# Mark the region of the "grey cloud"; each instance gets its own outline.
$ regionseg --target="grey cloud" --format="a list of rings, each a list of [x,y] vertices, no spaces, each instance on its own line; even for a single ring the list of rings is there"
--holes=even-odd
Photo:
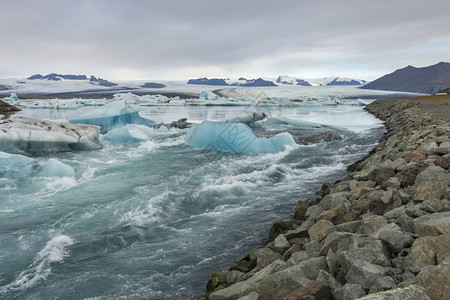
[[[186,69],[186,77],[201,75],[233,76],[251,74],[289,74],[302,76],[322,69],[324,73],[328,64],[331,71],[341,68],[343,73],[356,72],[362,74],[374,73],[390,71],[401,66],[398,58],[410,58],[409,64],[421,64],[431,59],[423,54],[423,45],[437,40],[450,41],[450,20],[447,15],[450,5],[447,1],[418,1],[412,0],[376,1],[369,2],[352,0],[334,1],[219,1],[194,0],[190,1],[146,1],[142,0],[114,1],[72,1],[62,0],[24,1],[19,0],[3,3],[0,18],[5,25],[0,30],[0,37],[9,46],[0,48],[3,75],[43,72],[68,72],[93,73],[108,77],[104,72],[116,69],[126,69],[142,76],[157,78],[180,74]],[[448,44],[434,45],[432,63],[446,59],[449,52]],[[217,74],[204,74],[210,69]]]

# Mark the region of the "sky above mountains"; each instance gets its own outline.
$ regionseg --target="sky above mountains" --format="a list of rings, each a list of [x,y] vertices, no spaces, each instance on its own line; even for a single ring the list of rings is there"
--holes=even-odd
[[[260,1],[172,0],[164,1],[142,0],[87,1],[82,0],[3,1],[0,12],[0,38],[0,75],[9,76],[55,73],[91,74],[112,80],[129,79],[184,79],[203,76],[212,77],[273,77],[287,75],[309,78],[332,76],[347,76],[371,80],[409,64],[421,67],[449,60],[450,46],[450,17],[450,1],[434,0],[408,0],[372,1],[348,0],[300,1],[296,0],[274,1]]]

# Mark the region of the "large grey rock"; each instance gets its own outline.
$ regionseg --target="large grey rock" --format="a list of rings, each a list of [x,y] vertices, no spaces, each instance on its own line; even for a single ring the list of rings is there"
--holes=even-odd
[[[319,281],[327,282],[331,285],[334,290],[341,288],[341,284],[337,281],[333,275],[323,270],[320,270],[316,280]]]
[[[353,284],[347,283],[341,288],[336,290],[335,292],[335,296],[336,300],[349,300],[358,299],[361,297],[365,296],[366,294],[364,290],[360,285],[356,284]]]
[[[350,269],[353,262],[358,261],[363,261],[385,267],[391,267],[391,264],[389,260],[389,252],[384,243],[380,240],[374,239],[369,237],[365,238],[350,237],[342,240],[336,253],[337,257],[337,264],[341,266],[341,271],[339,278],[344,277]]]
[[[424,287],[431,299],[448,299],[450,296],[450,265],[441,264],[437,266],[428,266],[424,268],[420,272],[413,281],[414,284]]]
[[[308,243],[304,245],[305,250],[309,257],[318,257],[320,254],[321,245],[318,241],[314,240],[313,240]]]
[[[274,243],[274,247],[281,252],[284,253],[284,251],[288,249],[290,246],[289,242],[288,241],[284,236],[283,234],[280,234],[275,238]]]
[[[379,229],[370,236],[381,240],[386,243],[389,249],[395,253],[400,252],[404,248],[409,247],[413,242],[413,238],[408,234],[403,232],[397,224],[393,223],[389,223]]]
[[[307,220],[314,221],[324,210],[321,206],[317,205],[311,205],[307,210],[305,214],[305,217],[307,217]]]
[[[321,241],[326,235],[326,230],[329,228],[334,226],[334,224],[329,221],[325,220],[321,220],[314,224],[308,231],[308,233],[311,239],[312,240]]]
[[[415,240],[411,247],[411,250],[408,254],[405,261],[405,270],[412,268],[418,265],[434,265],[437,263],[436,258],[436,254],[440,252],[450,252],[450,234],[442,234],[444,235],[434,236],[422,237]]]
[[[263,280],[259,282],[251,288],[251,291],[256,291],[260,296],[264,295],[264,299],[279,299],[293,291],[304,287],[312,281],[303,276],[305,271],[304,266],[297,265],[292,267],[275,273],[267,277]]]
[[[323,197],[323,198],[319,203],[319,204],[324,210],[328,210],[333,208],[334,207],[347,201],[347,197],[348,193],[346,192],[339,192],[337,193],[329,194]]]
[[[369,294],[371,294],[384,291],[393,289],[397,287],[395,281],[392,277],[387,276],[383,276],[385,277],[377,278],[372,285],[369,290]]]
[[[358,299],[361,300],[420,300],[431,300],[427,294],[424,288],[416,285],[412,285],[405,288],[399,288],[369,295]]]
[[[291,267],[291,266],[300,264],[300,263],[309,259],[310,258],[306,251],[300,251],[292,254],[290,258],[288,259],[287,263],[287,267]]]
[[[239,298],[238,300],[258,300],[259,296],[258,293],[254,292],[252,292],[247,295]]]
[[[272,274],[280,270],[286,263],[280,260],[277,260],[265,268],[256,273],[248,279],[244,281],[239,282],[228,287],[217,291],[211,294],[209,297],[210,300],[237,299],[242,296],[244,296],[250,293],[250,289],[258,283]]]
[[[387,274],[389,269],[376,265],[370,263],[365,261],[357,261],[352,262],[349,270],[345,278],[348,283],[355,284],[359,285],[367,291],[368,291],[375,281],[379,278],[383,277]]]
[[[427,200],[440,199],[442,195],[446,192],[448,184],[445,178],[438,177],[438,178],[423,180],[425,181],[421,181],[417,184],[415,193],[413,197],[413,201],[418,202]]]
[[[442,234],[450,233],[450,211],[446,211],[448,212],[437,213],[420,217],[414,220],[415,229],[417,234],[422,237],[425,236],[434,236]]]
[[[444,142],[439,145],[438,149],[436,149],[436,153],[438,153],[444,155],[450,153],[450,142]]]

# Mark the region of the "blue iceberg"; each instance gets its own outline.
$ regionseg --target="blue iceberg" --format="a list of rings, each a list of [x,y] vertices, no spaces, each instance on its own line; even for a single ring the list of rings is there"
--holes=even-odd
[[[9,178],[22,177],[29,176],[32,171],[32,165],[33,159],[26,156],[14,154],[10,154],[5,152],[0,152],[0,178],[5,178],[3,177]]]
[[[117,143],[132,142],[138,142],[150,140],[158,134],[165,133],[169,132],[169,129],[163,125],[158,128],[151,128],[147,126],[143,125],[133,124],[128,124],[120,128],[115,128],[106,133],[104,137],[108,141]]]
[[[235,123],[219,122],[205,121],[190,128],[185,137],[185,143],[193,147],[218,151],[259,154],[264,153],[276,153],[286,150],[286,147],[296,145],[292,136],[288,133],[281,133],[269,138],[261,137],[256,137],[250,128],[246,125],[242,123]]]
[[[201,93],[200,100],[217,100],[218,98],[218,97],[215,93],[205,90]]]
[[[116,101],[95,109],[84,114],[75,119],[70,120],[71,123],[82,124],[87,124],[100,126],[100,132],[103,133],[107,132],[112,129],[122,127],[127,124],[137,124],[146,125],[154,122],[139,115],[140,107],[135,105],[129,105],[126,101],[122,100],[123,101]]]
[[[73,168],[63,163],[58,160],[51,158],[46,162],[46,163],[39,167],[39,169],[36,175],[36,176],[41,177],[73,177],[75,176],[75,172]]]

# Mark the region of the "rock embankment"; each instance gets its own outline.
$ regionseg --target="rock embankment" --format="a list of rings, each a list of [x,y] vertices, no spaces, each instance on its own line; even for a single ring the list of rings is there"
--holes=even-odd
[[[205,298],[213,300],[232,299],[384,299],[450,299],[450,187],[450,121],[433,118],[422,110],[416,102],[398,100],[379,100],[368,106],[367,110],[384,121],[388,131],[380,142],[365,159],[350,166],[348,175],[344,180],[322,187],[320,199],[302,199],[298,204],[293,218],[275,223],[270,231],[269,242],[264,248],[253,251],[228,269],[211,274]]]

